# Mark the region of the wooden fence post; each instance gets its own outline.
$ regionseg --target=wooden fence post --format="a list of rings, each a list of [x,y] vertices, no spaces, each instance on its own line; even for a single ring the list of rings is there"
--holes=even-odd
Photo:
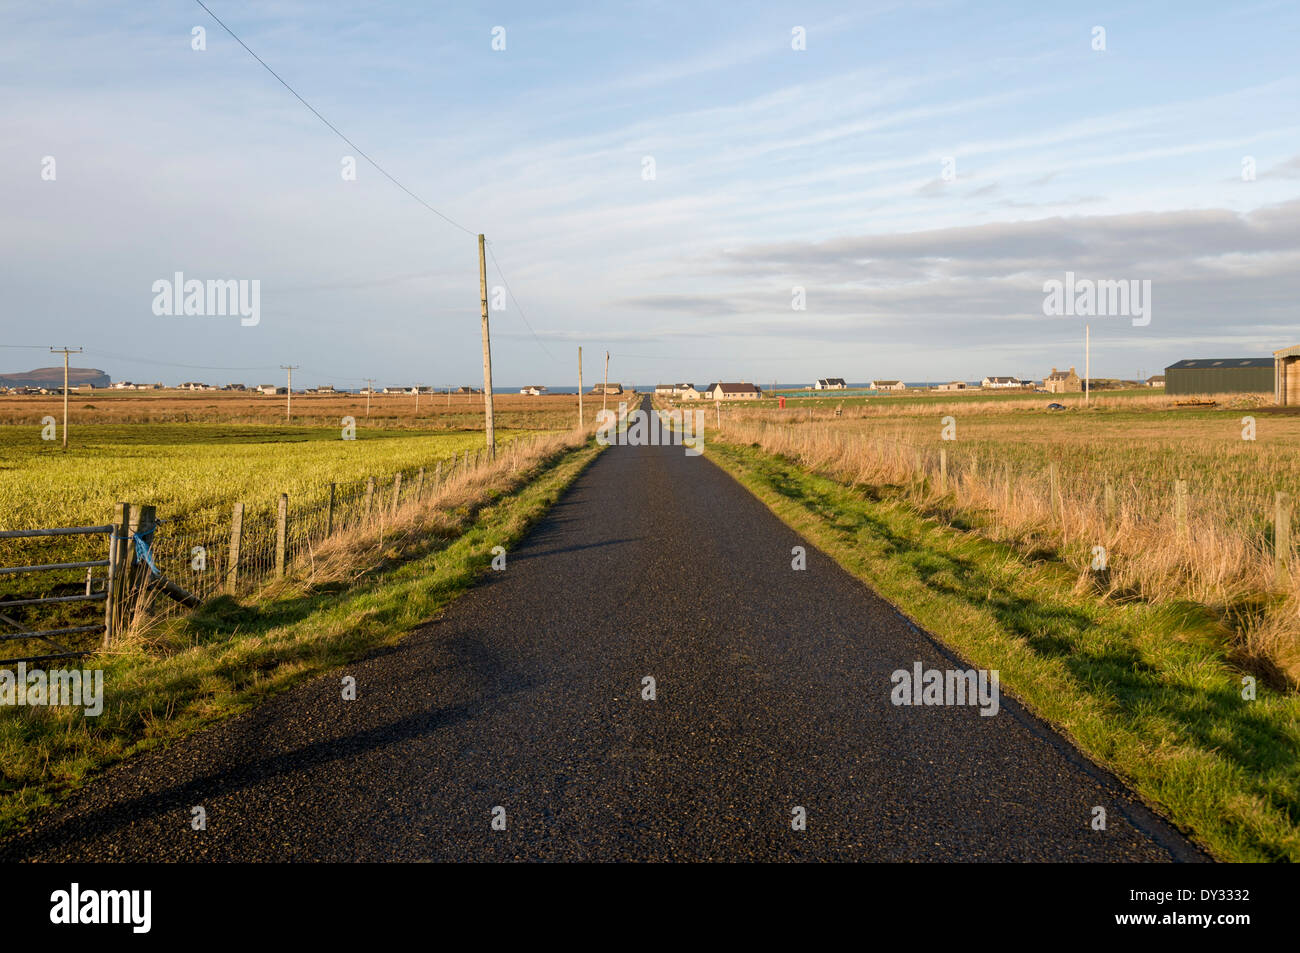
[[[1185,538],[1188,532],[1187,515],[1187,485],[1186,480],[1175,480],[1175,517],[1176,531],[1179,536]]]
[[[425,467],[420,467],[417,474],[417,478],[415,492],[416,500],[420,499],[425,478]]]
[[[1291,544],[1291,507],[1289,495],[1284,492],[1276,492],[1275,497],[1274,520],[1274,568],[1275,584],[1280,588],[1286,587],[1289,582],[1289,568]]]
[[[395,519],[399,506],[401,485],[402,481],[402,475],[399,471],[394,477],[392,505],[391,510],[391,514]]]
[[[373,475],[367,479],[365,497],[363,523],[368,525],[371,519],[372,513],[372,508],[375,485],[375,481]]]
[[[288,498],[287,494],[281,493],[279,501],[277,514],[276,533],[275,572],[277,577],[284,577],[287,558],[287,514]]]
[[[1116,511],[1116,503],[1114,489],[1109,479],[1104,482],[1103,493],[1103,507],[1105,519],[1107,525],[1112,525],[1115,519]]]
[[[242,540],[242,527],[244,511],[244,505],[241,501],[233,504],[230,542],[226,584],[227,591],[232,595],[236,592]]]
[[[116,634],[120,615],[118,608],[121,599],[122,585],[121,564],[125,554],[125,543],[128,530],[129,503],[120,502],[115,504],[111,530],[109,536],[109,565],[106,570],[105,631],[101,647],[107,650]]]
[[[144,577],[149,571],[147,565],[137,561],[135,537],[139,535],[148,535],[155,525],[155,507],[132,504],[129,508],[126,539],[123,543],[125,550],[125,561],[121,579],[121,600],[119,604],[121,614],[117,631],[124,632],[133,619],[138,598],[144,583]]]
[[[440,460],[436,463],[434,483],[435,481],[435,486],[440,486],[443,480],[442,469],[442,461]]]
[[[336,484],[330,482],[329,487],[326,528],[325,537],[331,537],[333,529],[335,510]]]

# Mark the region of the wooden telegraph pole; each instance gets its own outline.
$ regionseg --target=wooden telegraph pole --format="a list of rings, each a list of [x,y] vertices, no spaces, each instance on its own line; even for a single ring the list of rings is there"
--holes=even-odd
[[[68,406],[69,384],[69,353],[82,353],[83,348],[55,348],[50,348],[51,353],[62,353],[64,357],[63,417],[63,424],[62,445],[63,449],[67,449],[68,443]]]
[[[583,386],[582,363],[582,347],[578,346],[578,383],[579,389],[578,393],[579,417],[579,430],[584,426],[583,403]]]
[[[363,378],[367,385],[366,390],[366,419],[368,420],[370,413],[370,398],[373,391],[373,384],[375,379],[371,378]]]
[[[481,323],[483,362],[486,441],[489,460],[495,457],[495,442],[489,324],[488,299],[487,294],[485,252],[485,239],[483,234],[478,234],[478,242],[480,273]]]
[[[281,365],[281,369],[286,369],[288,373],[288,377],[286,393],[286,421],[291,419],[292,371],[300,366],[295,365]]]
[[[605,357],[604,380],[604,384],[602,390],[602,411],[604,411],[606,407],[607,394],[608,388],[608,373],[609,353],[607,350]]]

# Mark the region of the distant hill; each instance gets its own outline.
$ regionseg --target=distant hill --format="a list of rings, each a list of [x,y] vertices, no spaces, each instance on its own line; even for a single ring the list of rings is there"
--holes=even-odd
[[[13,387],[30,387],[63,388],[63,369],[61,365],[56,367],[47,367],[25,372],[6,374],[0,374],[0,386]],[[88,384],[94,387],[107,387],[112,383],[109,375],[100,369],[88,368],[70,368],[68,375],[69,385]]]

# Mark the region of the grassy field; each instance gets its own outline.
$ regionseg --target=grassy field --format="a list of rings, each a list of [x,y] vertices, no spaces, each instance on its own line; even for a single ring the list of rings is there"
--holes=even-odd
[[[855,487],[890,487],[947,525],[1016,547],[1027,559],[1058,558],[1074,572],[1073,586],[1113,600],[1138,599],[1162,605],[1189,602],[1214,620],[1221,642],[1239,665],[1279,686],[1300,684],[1300,555],[1289,549],[1289,569],[1279,575],[1274,561],[1274,494],[1300,492],[1300,416],[1277,412],[1252,395],[1219,399],[1218,407],[1179,407],[1161,393],[1098,394],[1086,408],[1079,395],[980,395],[888,397],[841,404],[833,399],[782,411],[773,404],[726,407],[723,436],[789,457]],[[1066,411],[1047,411],[1052,400],[1066,404]],[[1250,417],[1255,439],[1242,439]]]
[[[285,399],[234,393],[98,392],[72,395],[68,448],[43,434],[43,417],[62,421],[61,397],[0,396],[0,435],[0,530],[108,524],[118,501],[155,506],[161,525],[149,544],[163,575],[202,600],[223,590],[234,502],[244,504],[241,588],[254,587],[275,571],[276,506],[282,493],[289,497],[288,560],[311,559],[328,526],[351,525],[364,514],[387,520],[395,497],[428,488],[484,448],[482,395],[420,396],[372,397],[368,419],[364,395],[293,396],[293,423],[284,421]],[[496,439],[498,450],[574,428],[578,396],[536,397],[496,395]],[[0,540],[0,566],[102,560],[108,545],[102,535]],[[3,632],[91,625],[103,612],[92,602],[8,608]],[[0,576],[0,602],[21,598],[75,595],[87,585],[87,571],[83,569]],[[50,647],[34,640],[0,642],[0,657],[46,653]],[[95,634],[78,633],[61,645],[78,650],[92,646]],[[92,586],[102,586],[103,569],[92,571]],[[589,424],[598,404],[587,402]],[[375,479],[373,506],[366,482]],[[191,565],[196,546],[204,561]]]
[[[426,465],[484,447],[481,431],[425,432],[358,427],[355,440],[342,440],[341,428],[288,427],[270,424],[146,424],[88,425],[78,429],[75,443],[67,451],[38,437],[30,427],[0,426],[0,529],[107,523],[116,501],[156,504],[162,517],[173,518],[238,501],[255,504],[275,499],[282,491],[297,499],[314,496],[329,482],[348,482]],[[497,429],[497,441],[504,445],[527,432]]]
[[[414,395],[374,395],[370,399],[358,394],[313,395],[293,394],[291,422],[285,419],[286,397],[232,392],[122,391],[73,392],[69,397],[70,435],[75,444],[82,426],[90,424],[155,424],[176,423],[277,424],[339,428],[345,415],[355,418],[359,430],[393,427],[423,430],[483,430],[485,413],[482,395],[420,395],[418,402]],[[551,395],[533,396],[498,394],[494,396],[494,424],[500,429],[562,430],[577,424],[578,395]],[[41,420],[48,415],[62,422],[62,395],[0,395],[0,424],[31,427],[36,440]],[[586,395],[584,409],[589,423],[601,398]]]
[[[1114,772],[1224,861],[1300,861],[1300,695],[1259,684],[1255,698],[1244,697],[1243,673],[1230,654],[1216,619],[1191,603],[1106,599],[1093,589],[1077,590],[1075,569],[1042,551],[1030,556],[1017,546],[988,538],[936,498],[921,499],[899,484],[866,484],[811,470],[801,458],[766,452],[725,427],[722,439],[707,443],[707,454],[735,475],[787,523],[977,667],[999,670],[1002,689],[1060,728],[1085,753]]]

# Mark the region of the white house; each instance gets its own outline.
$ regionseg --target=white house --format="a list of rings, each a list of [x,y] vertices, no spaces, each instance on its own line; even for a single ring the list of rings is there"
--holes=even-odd
[[[519,393],[524,395],[539,396],[546,391],[546,387],[539,385],[531,385],[523,388],[522,387]]]
[[[837,390],[846,389],[846,383],[844,379],[838,378],[827,378],[825,379],[818,379],[814,385],[814,390]]]
[[[700,399],[707,396],[695,388],[693,384],[682,384],[678,396],[686,400],[693,400]]]
[[[981,382],[981,387],[988,389],[1023,389],[1025,382],[1015,377],[993,376],[983,378]]]
[[[871,383],[871,389],[879,391],[901,391],[906,390],[906,386],[901,380],[873,380]]]

